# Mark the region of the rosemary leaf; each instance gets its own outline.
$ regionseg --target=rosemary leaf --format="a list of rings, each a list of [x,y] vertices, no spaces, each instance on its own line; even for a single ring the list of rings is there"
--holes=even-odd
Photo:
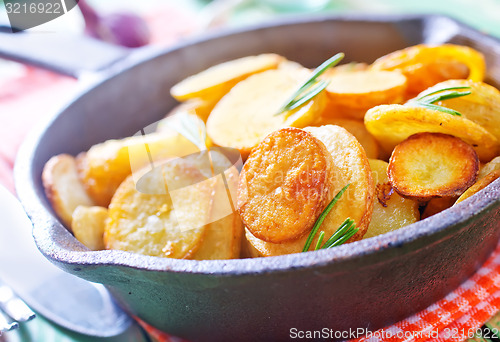
[[[344,221],[336,231],[325,243],[322,248],[324,249],[329,248],[337,241],[350,231],[351,227],[354,225],[354,221],[349,218]]]
[[[311,89],[306,93],[299,99],[294,102],[289,103],[288,107],[282,109],[282,112],[292,110],[299,107],[317,95],[327,87],[329,83],[329,81],[321,81],[316,83],[312,87],[311,85]]]
[[[416,105],[422,107],[443,112],[449,114],[456,116],[462,116],[462,114],[461,113],[457,111],[446,107],[440,106],[433,104],[423,103],[419,102],[415,102]]]
[[[471,93],[470,91],[458,92],[460,91],[443,91],[443,92],[425,97],[418,101],[418,102],[422,102],[432,104],[436,102],[460,97],[468,95],[472,94]]]
[[[317,242],[315,247],[314,250],[316,250],[320,249],[321,244],[323,240],[325,234],[324,231],[321,231]]]
[[[332,57],[324,62],[318,67],[314,70],[312,74],[293,94],[285,104],[281,108],[275,115],[279,115],[289,110],[296,108],[309,100],[320,93],[328,84],[324,85],[323,82],[320,82],[322,85],[316,88],[317,92],[313,92],[312,95],[307,100],[303,101],[303,97],[312,94],[309,91],[306,95],[301,96],[306,90],[317,83],[317,78],[322,74],[329,68],[334,66],[340,62],[344,57],[344,53],[338,53]],[[294,105],[299,102],[302,103],[298,105]]]
[[[311,76],[304,84],[301,88],[306,88],[312,83],[322,74],[328,69],[338,64],[344,57],[344,53],[337,53],[337,54],[330,58],[324,62],[314,70],[312,75]],[[297,97],[300,93],[300,90],[296,95]]]
[[[427,97],[444,91],[455,90],[467,90],[471,88],[468,86],[458,86],[456,87],[452,87],[444,88],[433,91],[429,93],[425,93],[421,96],[415,99],[417,101],[419,101]]]
[[[410,103],[414,104],[418,106],[428,108],[434,110],[440,111],[445,113],[457,116],[463,115],[458,111],[434,104],[436,102],[465,96],[471,94],[470,87],[466,86],[458,86],[456,87],[451,87],[439,89],[423,95],[410,101]],[[468,90],[466,91],[458,91],[460,90]]]
[[[333,207],[338,201],[350,185],[351,184],[349,184],[339,191],[320,215],[314,225],[306,241],[303,251],[304,252],[308,251],[309,248],[316,234],[324,220]]]
[[[325,248],[330,248],[341,245],[347,241],[358,232],[359,229],[355,227],[355,226],[354,222],[350,227],[349,229],[344,235],[327,247],[322,247]]]

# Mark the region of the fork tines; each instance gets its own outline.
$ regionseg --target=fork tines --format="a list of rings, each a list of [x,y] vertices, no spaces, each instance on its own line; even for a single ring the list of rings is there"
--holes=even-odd
[[[19,322],[25,322],[30,320],[36,317],[35,313],[18,297],[14,293],[11,288],[6,285],[0,284],[0,333],[4,331],[8,331],[17,328]]]
[[[0,310],[0,334],[1,336],[2,332],[9,331],[18,328],[18,322],[17,322],[13,320],[2,312]]]

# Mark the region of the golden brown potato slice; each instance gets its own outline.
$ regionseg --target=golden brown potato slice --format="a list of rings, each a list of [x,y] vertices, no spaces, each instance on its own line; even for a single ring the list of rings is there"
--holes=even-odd
[[[410,96],[417,94],[435,84],[450,79],[468,78],[474,81],[483,81],[486,67],[483,55],[477,51],[469,47],[449,44],[445,44],[437,46],[432,46],[421,44],[393,52],[378,59],[371,66],[371,70],[400,70],[408,79],[408,86],[407,90]]]
[[[480,179],[473,185],[462,194],[457,200],[455,204],[457,204],[467,199],[485,188],[492,183],[497,179],[500,178],[500,170],[498,169],[491,172],[484,177]]]
[[[280,109],[301,85],[305,79],[303,72],[299,71],[279,69],[280,70],[270,70],[251,76],[238,84],[225,96],[217,104],[212,111],[207,121],[207,132],[209,136],[216,145],[239,149],[244,159],[269,133],[284,127],[305,127],[314,121],[324,107],[324,92],[322,92],[304,105],[294,110],[277,115]]]
[[[74,157],[66,154],[63,154],[52,157],[45,165],[42,175],[42,180],[46,195],[55,212],[65,226],[71,231],[72,214],[79,205],[88,206],[92,206],[94,203],[83,187],[79,179]]]
[[[155,161],[170,157],[183,156],[199,151],[197,147],[187,139],[175,132],[169,133],[155,133],[142,136],[135,136],[119,140],[110,140],[100,144],[95,145],[86,153],[80,154],[77,158],[77,164],[80,178],[91,198],[100,206],[107,207],[113,195],[118,187],[127,176],[150,163],[149,155]]]
[[[346,64],[338,65],[334,67],[328,69],[319,77],[323,79],[327,79],[332,76],[339,73],[350,73],[354,72],[365,71],[367,70],[369,66],[365,63],[352,62]]]
[[[269,134],[252,152],[245,164],[240,177],[238,192],[238,208],[243,222],[253,235],[267,242],[280,243],[296,239],[311,229],[317,218],[328,203],[330,188],[329,183],[333,181],[332,164],[332,157],[322,142],[303,130],[294,128],[285,128]]]
[[[353,135],[343,128],[338,126],[329,125],[318,127],[308,127],[304,129],[309,132],[325,144],[333,159],[336,166],[335,171],[335,175],[336,179],[332,197],[347,184],[351,184],[338,203],[326,218],[323,224],[326,236],[331,236],[334,232],[347,217],[353,219],[356,225],[359,230],[357,234],[352,237],[349,242],[360,240],[366,232],[372,215],[373,207],[374,188],[372,174],[368,159],[362,146]]]
[[[320,127],[309,127],[304,129],[323,142],[333,158],[333,167],[334,180],[331,184],[329,201],[346,185],[351,184],[347,190],[324,220],[320,230],[325,232],[325,238],[329,238],[348,217],[354,220],[359,231],[348,242],[352,242],[361,239],[369,225],[373,209],[373,202],[374,188],[371,170],[365,153],[362,147],[352,134],[343,128],[338,126],[329,125]],[[292,241],[279,244],[267,242],[257,238],[251,234],[247,234],[248,240],[261,256],[273,256],[301,252],[304,247],[308,233]],[[314,247],[317,241],[317,236],[310,245]]]
[[[374,138],[368,131],[362,121],[346,119],[323,118],[313,126],[334,125],[343,127],[357,139],[363,147],[365,151],[368,158],[373,159],[378,158],[379,154],[379,147],[377,142]]]
[[[478,180],[483,178],[493,171],[498,170],[500,169],[500,156],[493,159],[493,160],[486,164],[481,167],[478,176]]]
[[[263,241],[256,238],[245,228],[244,233],[245,233],[242,239],[241,251],[240,258],[253,258],[262,257],[261,253],[253,246],[251,241],[253,240],[257,241],[257,245],[259,241]]]
[[[238,170],[222,153],[215,149],[210,151],[210,161],[207,157],[207,151],[186,157],[190,161],[199,169],[206,178],[215,178],[216,183],[213,194],[211,214],[209,223],[206,227],[204,238],[199,248],[190,259],[201,260],[227,259],[238,258],[240,254],[241,242],[243,231],[243,225],[235,206],[239,176]]]
[[[496,137],[500,142],[500,91],[492,86],[482,82],[474,82],[470,80],[449,80],[440,83],[433,87],[429,88],[426,92],[430,92],[441,89],[451,87],[470,87],[471,94],[466,96],[460,97],[439,102],[435,104],[453,109],[459,112],[466,118],[476,123],[484,128]]]
[[[241,239],[243,231],[243,225],[238,214],[233,215],[229,215],[207,225],[205,236],[199,249],[194,253],[190,259],[199,260],[218,260],[240,258]],[[213,201],[217,201],[216,197]]]
[[[295,72],[297,71],[306,73],[310,71],[299,63],[285,59],[284,59],[279,63],[278,68],[279,69]]]
[[[174,258],[188,258],[195,253],[202,243],[205,232],[205,227],[210,221],[212,202],[212,195],[215,185],[213,179],[208,179],[199,171],[195,165],[181,158],[176,158],[165,162],[162,166],[156,168],[144,175],[145,179],[141,183],[141,193],[137,190],[133,178],[129,177],[122,183],[114,195],[109,208],[109,217],[107,221],[104,238],[106,248],[122,250],[147,255]],[[168,194],[157,194],[159,189],[168,189]]]
[[[413,134],[424,132],[430,132],[447,134],[455,136],[463,140],[474,147],[481,161],[486,162],[498,155],[500,150],[500,144],[498,139],[481,126],[464,117],[451,115],[443,112],[421,107],[416,107],[405,105],[381,105],[371,109],[366,113],[365,120],[365,125],[368,130],[378,141],[383,150],[390,153],[394,148],[398,144]]]
[[[197,112],[197,101],[194,100],[179,104],[175,107],[161,120],[157,122],[156,133],[152,134],[159,134],[165,137],[173,136],[172,137],[180,135],[182,140],[187,140],[184,138],[191,136],[190,141],[193,145],[192,136],[195,136],[198,148],[199,149],[199,145],[203,143],[202,136],[206,130],[204,119]],[[209,148],[213,145],[211,139],[206,135],[203,150]],[[138,145],[138,147],[134,146],[132,152],[129,148],[129,154],[136,153],[142,149],[144,150],[144,145]],[[192,149],[186,147],[185,151],[191,151]],[[184,151],[180,156],[188,155]],[[142,165],[138,165],[140,169]],[[147,134],[148,137],[151,134]]]
[[[164,118],[159,121],[157,125],[156,132],[160,133],[171,134],[173,130],[170,126],[171,122],[177,120],[179,115],[196,115],[194,109],[199,100],[195,99],[180,103],[173,108],[166,114]]]
[[[436,197],[451,197],[460,195],[476,181],[479,168],[479,161],[476,153],[470,145],[455,137],[439,133],[420,133],[412,136],[396,146],[389,162],[388,175],[391,184],[397,192],[403,196],[423,201],[429,200]]]
[[[263,257],[283,255],[302,252],[302,250],[306,241],[306,237],[300,238],[296,240],[286,243],[276,244],[272,243],[259,239],[252,234],[247,228],[246,231],[245,236],[250,246],[246,246],[247,257],[255,258],[256,257]],[[317,240],[313,241],[313,246],[314,246]]]
[[[223,96],[235,85],[242,80],[253,74],[267,70],[277,68],[284,58],[275,54],[262,54],[255,56],[249,56],[222,63],[211,67],[199,73],[185,79],[174,86],[171,90],[171,95],[179,101],[183,101],[194,98],[198,98],[210,102],[217,101]]]
[[[337,72],[332,74],[328,79],[330,83],[326,89],[328,101],[332,104],[328,110],[323,112],[322,116],[332,117],[339,116],[348,117],[354,119],[363,120],[365,114],[367,110],[377,105],[399,103],[403,102],[407,81],[405,76],[401,73],[397,71],[379,71],[367,70],[369,71],[345,72]]]
[[[179,115],[196,115],[200,118],[205,122],[216,103],[208,102],[197,99],[193,99],[181,103],[177,105],[166,114],[164,119],[160,120],[157,127],[157,132],[165,132],[170,133],[171,131],[167,123],[170,119]]]
[[[92,250],[100,250],[104,249],[104,243],[103,236],[108,215],[107,209],[102,207],[95,206],[91,207],[83,206],[78,206],[73,213],[72,220],[72,230],[75,237],[85,246]]]
[[[410,99],[416,96],[420,92],[442,81],[452,79],[466,79],[469,74],[468,68],[462,63],[451,61],[435,61],[428,64],[420,63],[421,64],[416,64],[404,69],[403,73],[408,78],[408,85],[406,90],[405,99]]]
[[[427,203],[423,212],[420,219],[424,219],[434,215],[445,210],[449,208],[456,202],[457,198],[456,196],[452,197],[434,198]]]
[[[420,216],[419,207],[418,202],[413,200],[402,197],[393,189],[389,181],[387,174],[388,163],[381,160],[370,159],[369,161],[373,174],[375,188],[374,205],[371,221],[363,238],[364,239],[386,233],[406,226],[418,221]]]

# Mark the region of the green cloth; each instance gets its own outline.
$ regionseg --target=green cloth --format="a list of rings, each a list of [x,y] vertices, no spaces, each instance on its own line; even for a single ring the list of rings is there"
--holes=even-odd
[[[338,14],[347,13],[392,14],[440,14],[449,16],[469,25],[483,32],[500,38],[500,0],[382,0],[311,0],[307,1],[297,0],[253,0],[243,2],[237,9],[235,15],[229,20],[232,25],[242,25],[272,18],[276,16],[322,13],[334,13]],[[310,10],[304,10],[305,5],[297,6],[292,3],[314,3],[319,1],[324,2],[323,8],[319,9],[312,6]],[[277,3],[288,4],[290,5],[277,5]]]
[[[39,314],[35,319],[28,322],[20,324],[20,328],[6,333],[1,337],[0,338],[0,342],[5,342],[1,339],[4,337],[6,342],[145,342],[149,340],[137,326],[133,326],[123,334],[119,336],[111,338],[100,338],[88,337],[74,333],[54,325],[50,323],[42,317]]]

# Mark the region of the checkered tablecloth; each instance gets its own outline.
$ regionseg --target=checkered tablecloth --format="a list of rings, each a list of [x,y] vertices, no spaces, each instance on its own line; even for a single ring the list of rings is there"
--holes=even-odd
[[[500,243],[494,252],[485,264],[469,279],[458,288],[439,301],[433,304],[426,309],[412,316],[389,327],[373,332],[374,334],[354,341],[367,342],[392,341],[396,342],[411,341],[427,341],[431,342],[452,341],[463,341],[470,338],[481,337],[482,332],[477,330],[500,310]]]
[[[424,310],[404,320],[385,328],[375,331],[370,331],[365,337],[351,340],[353,342],[438,342],[453,341],[458,342],[467,340],[474,341],[491,341],[486,337],[490,337],[497,333],[500,326],[493,319],[488,329],[480,329],[487,322],[500,310],[500,243],[494,252],[481,268],[470,278],[455,290],[439,301],[433,304]],[[148,333],[159,342],[178,342],[181,341],[157,330],[143,322],[138,320]]]

